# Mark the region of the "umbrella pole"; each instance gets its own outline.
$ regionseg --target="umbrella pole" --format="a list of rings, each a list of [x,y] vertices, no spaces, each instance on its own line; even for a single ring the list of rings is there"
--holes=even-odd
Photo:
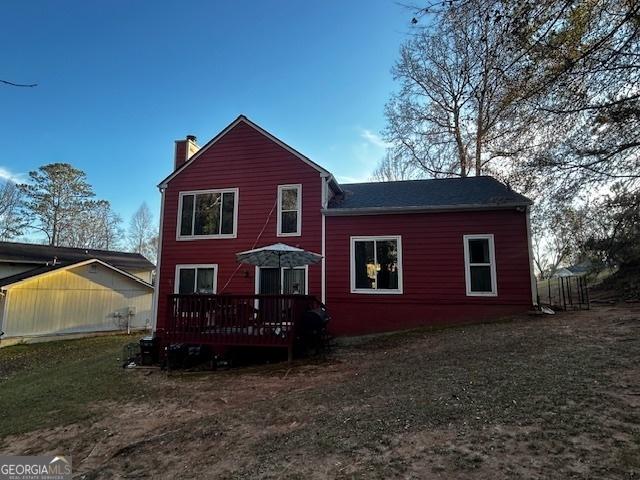
[[[280,286],[281,294],[285,293],[284,292],[283,283],[283,279],[281,263],[281,258],[282,252],[278,252],[279,265],[278,266],[278,274],[280,282]]]

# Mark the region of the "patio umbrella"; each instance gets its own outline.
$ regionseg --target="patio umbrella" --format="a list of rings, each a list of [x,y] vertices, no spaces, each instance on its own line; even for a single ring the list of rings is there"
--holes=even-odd
[[[280,243],[242,252],[236,254],[237,262],[242,263],[249,264],[261,267],[278,267],[293,268],[317,263],[323,258],[319,254],[308,251],[281,243]]]

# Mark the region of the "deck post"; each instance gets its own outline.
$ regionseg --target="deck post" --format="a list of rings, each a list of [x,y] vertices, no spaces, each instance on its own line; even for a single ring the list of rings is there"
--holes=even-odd
[[[293,360],[293,345],[290,343],[288,347],[288,363],[290,366]]]

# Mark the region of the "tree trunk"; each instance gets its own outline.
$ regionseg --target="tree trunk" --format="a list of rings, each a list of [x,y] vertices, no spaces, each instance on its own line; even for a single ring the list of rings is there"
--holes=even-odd
[[[57,210],[54,210],[52,225],[52,232],[50,240],[50,245],[53,246],[57,246],[58,226],[57,214]]]
[[[477,121],[477,128],[475,142],[475,176],[481,176],[482,164],[481,158],[482,154],[482,144],[484,132],[483,120],[483,100],[482,97],[479,106]]]
[[[460,173],[461,177],[467,177],[467,164],[466,151],[462,137],[460,129],[459,120],[459,114],[458,110],[454,110],[454,126],[455,138],[457,147],[460,166]]]

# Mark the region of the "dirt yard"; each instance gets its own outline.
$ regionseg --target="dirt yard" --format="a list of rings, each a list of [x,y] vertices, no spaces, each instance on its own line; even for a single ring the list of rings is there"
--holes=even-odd
[[[525,478],[631,479],[640,477],[640,304],[600,306],[591,311],[540,317],[528,316],[501,323],[406,333],[363,339],[339,347],[324,361],[297,363],[290,369],[284,364],[205,374],[167,375],[158,371],[121,371],[110,382],[131,384],[132,393],[88,401],[93,414],[65,424],[6,436],[0,442],[0,451],[6,454],[71,453],[78,478],[352,478],[488,479]],[[3,411],[2,415],[24,415],[22,411]]]

